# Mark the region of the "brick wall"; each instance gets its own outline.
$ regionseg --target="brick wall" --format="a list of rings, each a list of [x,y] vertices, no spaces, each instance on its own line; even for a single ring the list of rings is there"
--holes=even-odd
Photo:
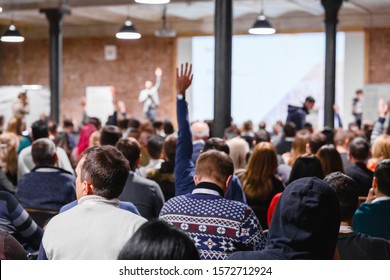
[[[390,83],[390,28],[378,28],[374,29],[367,30],[369,47],[368,52],[368,83]]]
[[[148,37],[135,41],[121,41],[109,37],[105,38],[65,38],[63,42],[63,65],[61,111],[61,117],[80,119],[82,115],[80,104],[81,97],[85,95],[86,86],[115,86],[117,99],[122,100],[126,103],[127,110],[133,117],[142,118],[142,106],[137,100],[139,92],[143,87],[145,81],[150,79],[154,82],[154,68],[160,66],[164,72],[162,84],[159,91],[161,106],[158,110],[158,119],[174,119],[174,61],[175,47],[173,39],[163,39]],[[27,40],[22,44],[0,44],[0,85],[37,84],[49,86],[48,69],[48,40]],[[117,45],[117,59],[113,61],[105,61],[104,56],[104,45]]]

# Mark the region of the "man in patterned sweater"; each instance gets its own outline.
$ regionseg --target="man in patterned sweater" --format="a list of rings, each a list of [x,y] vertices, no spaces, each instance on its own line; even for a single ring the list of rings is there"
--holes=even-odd
[[[201,259],[223,260],[231,253],[240,250],[263,250],[265,243],[265,238],[260,224],[253,211],[246,205],[240,202],[229,200],[224,198],[224,194],[227,190],[234,171],[234,166],[231,158],[225,153],[214,150],[210,150],[201,154],[196,163],[196,174],[194,178],[196,186],[192,193],[172,198],[164,205],[160,215],[160,219],[164,220],[176,227],[181,229],[187,233],[194,241],[199,253]]]

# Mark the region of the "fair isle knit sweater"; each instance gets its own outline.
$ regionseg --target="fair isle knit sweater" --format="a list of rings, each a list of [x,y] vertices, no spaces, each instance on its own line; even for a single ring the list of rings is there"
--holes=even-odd
[[[257,250],[262,250],[265,245],[265,237],[259,222],[253,211],[246,205],[240,202],[230,200],[223,198],[222,190],[217,186],[211,183],[199,183],[191,194],[184,195],[172,198],[165,204],[159,218],[186,232],[195,243],[200,255],[200,259],[222,260],[226,258],[229,254],[236,251]]]

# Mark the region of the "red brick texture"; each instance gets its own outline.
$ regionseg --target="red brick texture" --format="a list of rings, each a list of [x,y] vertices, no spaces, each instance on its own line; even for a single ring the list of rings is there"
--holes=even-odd
[[[80,119],[82,115],[80,103],[81,97],[85,95],[86,86],[115,86],[117,99],[126,102],[127,111],[134,117],[142,119],[142,106],[137,100],[139,92],[143,87],[146,80],[155,80],[154,71],[158,65],[163,69],[162,85],[159,91],[161,106],[158,110],[158,119],[174,119],[174,66],[175,44],[174,39],[162,39],[151,37],[146,37],[136,41],[121,41],[114,38],[89,38],[65,38],[63,42],[63,65],[61,111],[61,117]],[[0,85],[39,84],[49,86],[48,40],[27,40],[22,44],[12,44],[0,43]],[[113,61],[106,61],[104,57],[104,45],[117,45],[117,59]]]
[[[390,83],[390,28],[377,28],[368,30],[367,29],[369,49],[368,58],[368,83]]]

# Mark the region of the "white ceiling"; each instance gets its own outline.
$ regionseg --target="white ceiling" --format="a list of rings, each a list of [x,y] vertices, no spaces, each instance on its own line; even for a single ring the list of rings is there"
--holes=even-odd
[[[121,26],[128,14],[141,33],[145,35],[152,35],[154,30],[160,28],[163,5],[150,5],[138,4],[131,0],[51,0],[47,1],[37,0],[17,0],[9,1],[0,0],[0,7],[4,8],[0,16],[0,24],[5,29],[12,17],[17,26],[26,37],[47,37],[47,21],[44,15],[38,12],[40,8],[58,7],[64,4],[71,9],[71,15],[64,17],[64,36],[106,35],[110,36]],[[320,0],[264,0],[264,10],[267,17],[279,32],[316,31],[323,29],[324,12]],[[169,27],[176,30],[179,36],[209,34],[213,33],[214,0],[173,0],[167,6],[167,18]],[[344,2],[339,15],[340,29],[348,30],[375,27],[390,27],[390,0],[349,0]],[[246,33],[260,12],[261,0],[234,0],[234,33]]]

